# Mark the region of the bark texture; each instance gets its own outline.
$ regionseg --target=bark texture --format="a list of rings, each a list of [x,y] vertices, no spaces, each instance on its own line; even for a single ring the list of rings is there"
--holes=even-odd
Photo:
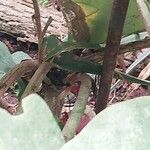
[[[16,36],[18,40],[23,41],[37,42],[37,37],[36,30],[32,17],[34,14],[32,0],[1,0],[0,3],[0,32],[9,34],[13,36]],[[53,6],[48,6],[50,7],[41,7],[40,9],[41,13],[41,17],[42,27],[44,27],[47,21],[50,16],[54,19],[53,20],[50,26],[48,27],[47,34],[53,34],[57,35],[61,38],[65,36],[67,33],[67,27],[65,26],[65,22],[62,13],[53,8]]]
[[[120,44],[121,39],[124,25],[125,20],[128,7],[129,3],[130,0],[114,0],[113,3],[111,17],[109,24],[109,26],[106,44],[106,48],[104,53],[103,62],[102,74],[101,76],[98,94],[97,98],[96,109],[96,113],[98,113],[107,107],[107,104],[111,86],[112,79],[114,74],[114,72],[116,65],[117,56],[119,52]]]

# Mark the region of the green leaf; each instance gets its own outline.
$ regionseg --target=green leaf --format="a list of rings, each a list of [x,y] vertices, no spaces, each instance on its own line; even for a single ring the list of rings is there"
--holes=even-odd
[[[119,79],[126,80],[131,83],[135,83],[143,85],[148,86],[150,87],[150,81],[146,80],[143,80],[130,75],[128,75],[128,74],[117,71],[115,71],[115,77]]]
[[[63,39],[63,43],[64,42],[72,43],[75,42],[74,37],[73,39],[73,34],[69,32],[67,36]]]
[[[128,36],[122,38],[121,42],[121,46],[122,45],[134,42],[143,40],[148,37],[149,37],[148,33],[146,32],[142,32],[138,33],[132,34]]]
[[[90,62],[86,60],[85,61],[82,57],[81,59],[74,55],[70,53],[63,53],[59,58],[55,58],[54,60],[54,64],[55,62],[56,64],[64,69],[73,71],[77,72],[88,73],[99,75],[101,74],[102,70],[102,66],[98,64]],[[139,79],[130,75],[120,72],[116,70],[115,71],[115,77],[121,79],[126,80],[132,83],[137,83],[143,85],[150,86],[150,81],[146,80]]]
[[[13,116],[8,113],[4,110],[0,108],[0,123],[1,121],[0,130],[0,135],[1,133],[0,140],[0,149],[3,150],[15,150],[13,149],[20,150],[48,150],[52,149],[55,150],[59,150],[64,143],[64,142],[63,138],[61,134],[61,130],[59,129],[58,125],[55,120],[54,117],[46,104],[42,99],[42,98],[35,94],[33,94],[23,99],[22,104],[24,112],[22,114],[15,116]]]
[[[6,73],[7,72],[13,67],[15,66],[15,62],[14,62],[12,57],[8,49],[4,43],[0,42],[0,71],[2,71]]]
[[[2,71],[0,71],[0,81],[2,78],[6,73]]]
[[[93,1],[89,0],[72,0],[81,7],[86,16],[85,20],[90,30],[91,41],[89,42],[94,43],[102,43],[106,41],[108,29],[109,22],[111,13],[112,3],[114,1],[108,0],[97,0]],[[123,35],[127,35],[143,30],[144,28],[143,22],[141,21],[140,12],[139,12],[137,7],[136,0],[131,0],[130,3],[125,23]],[[67,6],[70,7],[70,5]],[[77,19],[76,17],[75,19]]]
[[[21,61],[29,59],[32,59],[30,56],[22,51],[18,51],[12,54],[13,61],[16,63],[14,64],[19,64]],[[21,79],[18,79],[17,82],[18,87],[15,87],[15,90],[18,98],[22,98],[21,97],[25,89],[27,84]]]
[[[58,38],[54,35],[50,35],[50,36],[44,38],[44,43],[48,44],[46,46],[46,51],[51,51],[56,48],[59,44]]]
[[[118,150],[116,149],[123,150],[148,150],[150,145],[150,128],[149,130],[150,122],[150,96],[137,98],[127,101],[115,104],[107,108],[100,113],[73,139],[66,144],[60,149],[63,150],[84,150],[82,149],[91,150]]]
[[[69,51],[69,52],[75,49],[83,49],[87,48],[92,49],[99,49],[100,47],[100,45],[98,44],[82,43],[75,43],[77,42],[72,43],[71,41],[69,42],[58,42],[58,39],[55,37],[57,36],[51,35],[50,36],[44,39],[43,43],[44,44],[42,45],[47,44],[46,46],[47,58],[46,56],[47,60],[48,60],[57,55],[65,52]]]
[[[19,64],[22,60],[31,59],[32,59],[30,56],[22,51],[18,51],[14,53],[13,52],[12,56],[15,63],[15,64]]]
[[[18,87],[19,88],[15,87],[15,90],[18,98],[20,99],[25,90],[26,87],[28,83],[22,80],[23,79],[18,79],[17,82]]]
[[[32,59],[29,55],[21,51],[20,52],[16,52],[11,55],[11,54],[8,49],[4,43],[0,42],[0,78],[1,80],[3,76],[11,69],[17,64],[18,64],[23,60],[28,59]],[[21,79],[17,80],[17,81],[19,88],[19,92],[18,96],[20,97],[24,91],[26,84],[25,86],[24,82]]]
[[[46,7],[49,3],[49,1],[47,0],[38,0],[38,3],[41,5]]]
[[[80,59],[78,57],[71,53],[63,53],[59,58],[55,58],[54,60],[54,64],[55,63],[62,68],[68,70],[77,72],[86,73],[97,74],[101,74],[102,70],[102,66],[98,65],[99,64],[92,63],[88,61],[83,59],[84,58]]]

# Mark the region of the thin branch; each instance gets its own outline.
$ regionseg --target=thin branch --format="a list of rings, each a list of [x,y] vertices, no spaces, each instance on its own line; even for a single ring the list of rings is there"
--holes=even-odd
[[[29,60],[25,60],[27,61],[22,61],[21,63],[17,65],[4,76],[0,81],[0,97],[3,96],[3,95],[8,89],[12,84],[15,81],[21,77],[21,76],[30,71],[35,71],[38,67],[38,63],[37,61]]]
[[[40,11],[37,0],[31,0],[33,1],[34,13],[35,11],[34,17],[37,30],[38,40],[39,41],[40,41],[42,32],[41,19],[40,15]]]
[[[91,86],[91,78],[87,75],[82,74],[80,80],[81,80],[81,84],[77,99],[74,106],[73,110],[71,112],[70,116],[65,125],[62,132],[63,132],[63,135],[66,141],[66,142],[70,140],[75,136],[77,127],[78,127],[80,120],[84,113],[89,95]]]
[[[148,32],[150,36],[150,1],[148,0],[136,0],[140,11],[143,18],[146,29]]]
[[[120,46],[119,55],[122,54],[129,52],[134,52],[138,50],[144,49],[145,48],[149,48],[150,46],[150,39],[148,38],[146,39],[145,39],[138,41],[133,42],[123,45]],[[92,54],[87,56],[84,56],[82,57],[92,61],[97,62],[99,62],[103,60],[103,56],[105,51],[105,48],[102,48],[100,52],[96,52]]]
[[[38,55],[39,59],[39,63],[43,62],[45,57],[45,51],[46,45],[42,45],[43,39],[50,24],[53,20],[52,17],[49,17],[48,21],[47,21],[45,26],[41,34],[41,36],[40,40],[38,44],[39,54]]]
[[[46,24],[42,32],[41,37],[41,41],[44,37],[44,35],[45,35],[48,28],[50,24],[53,20],[53,18],[51,17],[49,17],[47,22],[46,23]]]
[[[34,11],[35,13],[33,18],[35,19],[35,24],[37,29],[38,41],[39,46],[38,53],[38,62],[41,63],[43,62],[45,56],[45,52],[42,48],[41,50],[40,42],[41,43],[42,29],[41,22],[40,11],[37,0],[32,0],[33,2]]]
[[[49,71],[51,67],[52,67],[51,62],[43,62],[36,71],[32,77],[25,90],[22,96],[22,98],[23,98],[33,93],[34,93],[38,92],[42,83],[42,82],[46,75]]]
[[[96,106],[96,113],[98,113],[104,109],[106,108],[110,90],[111,86],[112,79],[114,74],[114,72],[116,65],[116,61],[119,50],[121,38],[122,36],[123,28],[129,3],[129,0],[114,0],[113,2],[111,18],[110,20],[107,38],[106,47],[103,60],[103,68],[102,75],[100,81],[99,89],[98,94]]]

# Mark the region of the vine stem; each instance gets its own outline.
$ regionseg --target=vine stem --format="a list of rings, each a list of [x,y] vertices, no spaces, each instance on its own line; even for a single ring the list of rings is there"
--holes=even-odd
[[[73,110],[71,112],[70,116],[65,125],[62,132],[65,140],[66,142],[70,140],[75,136],[76,132],[76,130],[80,122],[80,120],[84,113],[84,109],[85,110],[89,95],[91,86],[91,79],[88,75],[84,74],[83,73],[80,77],[81,84],[77,98],[77,99],[74,106]]]

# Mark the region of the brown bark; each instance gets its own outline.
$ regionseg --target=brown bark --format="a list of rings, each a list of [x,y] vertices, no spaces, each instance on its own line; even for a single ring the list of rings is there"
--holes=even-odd
[[[33,7],[32,0],[1,0],[0,3],[0,32],[2,32],[16,36],[18,40],[24,41],[37,42],[36,31],[36,29],[32,19],[32,17],[34,13]],[[58,37],[63,36],[67,34],[67,27],[65,27],[65,24],[63,16],[61,12],[59,12],[51,6],[47,7],[42,7],[40,8],[41,14],[42,27],[44,27],[47,21],[50,16],[54,19],[53,20],[49,27],[48,26],[47,34],[54,34],[60,36]]]
[[[96,109],[96,113],[98,113],[104,109],[106,108],[110,90],[111,86],[112,79],[114,74],[114,71],[116,66],[116,62],[117,56],[119,52],[121,38],[122,34],[127,11],[129,3],[130,0],[114,0],[113,3],[111,17],[109,25],[108,33],[107,37],[106,48],[104,53],[103,64],[102,74],[101,76],[98,94],[97,98]]]

